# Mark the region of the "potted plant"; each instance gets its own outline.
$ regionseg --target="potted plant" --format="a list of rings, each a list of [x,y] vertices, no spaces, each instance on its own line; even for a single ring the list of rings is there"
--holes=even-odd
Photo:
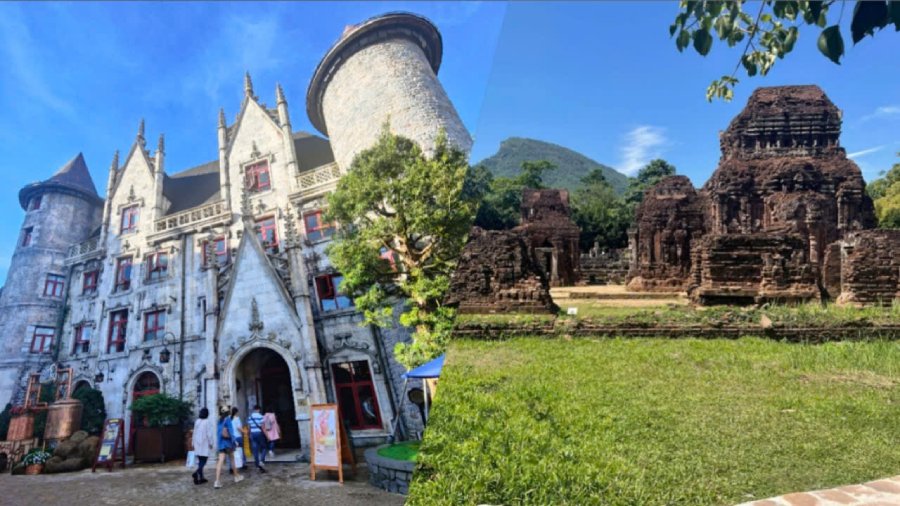
[[[164,394],[154,394],[139,398],[132,403],[131,410],[138,423],[134,436],[133,446],[135,459],[143,461],[154,460],[162,462],[173,459],[183,458],[185,454],[183,431],[183,424],[189,417],[191,413],[191,407],[189,403]]]
[[[25,475],[36,475],[41,473],[46,462],[51,457],[50,453],[40,449],[33,449],[22,459],[25,466]]]

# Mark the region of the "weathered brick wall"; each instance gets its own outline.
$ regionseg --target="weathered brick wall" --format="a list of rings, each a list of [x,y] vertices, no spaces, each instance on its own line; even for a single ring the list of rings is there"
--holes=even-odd
[[[441,128],[446,131],[449,141],[467,153],[471,148],[472,140],[420,47],[408,40],[394,39],[380,42],[362,49],[343,62],[328,86],[323,99],[323,109],[329,137],[336,160],[340,167],[347,171],[355,154],[375,144],[385,122],[389,121],[393,132],[418,142],[426,152],[430,152]]]
[[[900,294],[900,230],[867,230],[852,234],[842,242],[841,269],[841,292],[837,303],[875,305],[890,305]]]

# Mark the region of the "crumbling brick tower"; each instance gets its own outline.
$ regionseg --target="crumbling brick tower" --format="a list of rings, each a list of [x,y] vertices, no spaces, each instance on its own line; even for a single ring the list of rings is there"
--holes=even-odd
[[[427,19],[409,13],[389,13],[346,28],[341,38],[329,51],[317,67],[307,92],[307,112],[312,124],[328,137],[338,165],[344,171],[348,170],[356,154],[375,144],[384,124],[389,122],[392,132],[416,141],[426,153],[430,153],[440,132],[445,131],[449,142],[468,154],[473,142],[437,77],[442,57],[442,39],[436,27]]]

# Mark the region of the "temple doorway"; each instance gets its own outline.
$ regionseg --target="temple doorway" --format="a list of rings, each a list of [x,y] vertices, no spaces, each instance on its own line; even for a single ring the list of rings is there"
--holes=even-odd
[[[247,354],[238,365],[235,372],[236,405],[239,409],[241,418],[246,421],[254,406],[258,404],[262,408],[262,412],[272,411],[275,415],[281,431],[281,438],[276,444],[276,448],[300,448],[299,428],[297,424],[291,374],[287,363],[279,353],[267,348],[259,348]]]

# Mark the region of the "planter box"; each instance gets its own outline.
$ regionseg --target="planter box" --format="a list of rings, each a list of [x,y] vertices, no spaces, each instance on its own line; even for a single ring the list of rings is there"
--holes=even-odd
[[[25,466],[25,475],[36,475],[41,474],[44,466],[43,464],[34,464]]]
[[[185,457],[185,447],[184,432],[180,426],[166,426],[162,427],[140,427],[136,429],[134,445],[134,458],[138,461],[154,461],[163,462],[175,459],[181,459]]]
[[[34,435],[34,415],[30,413],[11,417],[7,438],[8,441],[21,441],[31,439]]]

